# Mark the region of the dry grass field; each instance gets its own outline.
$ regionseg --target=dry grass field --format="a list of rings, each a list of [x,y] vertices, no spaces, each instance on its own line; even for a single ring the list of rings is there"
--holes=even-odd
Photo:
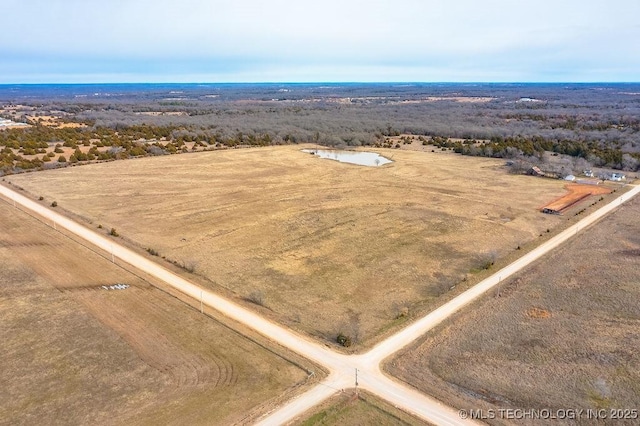
[[[593,409],[640,409],[640,260],[640,199],[636,198],[544,259],[539,261],[432,332],[416,345],[387,363],[387,370],[398,377],[456,407],[470,409],[487,408],[562,409],[572,408]],[[639,419],[609,420],[608,424],[638,424]],[[577,424],[595,424],[584,419]],[[495,420],[490,423],[500,424],[505,422]]]
[[[538,207],[564,194],[564,182],[509,174],[500,160],[461,156],[446,152],[425,153],[377,149],[395,161],[378,169],[339,163],[299,152],[305,146],[283,146],[136,159],[18,175],[6,178],[36,197],[45,196],[44,203],[58,202],[58,209],[65,209],[92,227],[115,228],[124,240],[143,249],[150,248],[166,259],[188,266],[212,288],[243,300],[253,300],[262,313],[319,338],[333,340],[341,330],[361,344],[407,318],[397,320],[398,314],[423,312],[451,296],[453,287],[488,263],[535,239],[568,219],[539,213]]]
[[[426,425],[427,423],[415,418],[370,394],[361,391],[357,397],[351,389],[343,394],[338,394],[313,410],[308,417],[294,424],[300,426],[355,426],[366,425],[389,426],[411,426]]]
[[[3,340],[0,346],[0,425],[71,424],[230,424],[249,420],[304,384],[307,376],[304,370],[146,282],[4,202],[0,202],[0,331]],[[101,287],[121,283],[131,286],[123,290],[106,290]]]

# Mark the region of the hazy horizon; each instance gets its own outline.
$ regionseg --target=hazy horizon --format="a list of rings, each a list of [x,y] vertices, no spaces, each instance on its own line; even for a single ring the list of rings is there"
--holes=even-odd
[[[130,81],[108,82],[101,81],[91,82],[44,82],[22,83],[0,83],[0,86],[111,86],[124,85],[183,86],[195,86],[256,85],[274,86],[297,85],[302,86],[327,85],[331,86],[346,85],[368,85],[427,86],[431,85],[438,86],[474,86],[492,85],[497,86],[502,85],[506,86],[531,85],[574,85],[578,86],[591,85],[640,85],[640,81],[462,81],[343,81],[228,81],[224,82],[210,81],[142,81],[136,82]]]
[[[583,1],[576,0],[527,2],[455,0],[445,3],[434,0],[383,0],[374,4],[361,0],[329,0],[321,3],[305,0],[293,3],[283,0],[230,2],[215,0],[186,0],[179,3],[167,0],[115,0],[111,2],[70,0],[2,0],[4,37],[0,40],[0,84],[38,84],[179,83],[196,82],[235,83],[380,83],[470,83],[485,82],[508,83],[603,83],[640,81],[640,26],[636,18],[640,13],[640,3],[635,0]]]

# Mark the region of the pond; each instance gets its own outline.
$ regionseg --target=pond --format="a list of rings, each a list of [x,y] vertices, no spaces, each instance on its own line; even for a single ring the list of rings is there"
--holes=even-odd
[[[353,164],[371,167],[378,167],[392,162],[393,161],[373,152],[352,151],[336,150],[327,150],[305,149],[301,152],[310,153],[319,157],[336,161]]]
[[[28,127],[28,125],[24,123],[16,122],[12,121],[12,120],[0,118],[0,129],[8,128],[13,127]]]

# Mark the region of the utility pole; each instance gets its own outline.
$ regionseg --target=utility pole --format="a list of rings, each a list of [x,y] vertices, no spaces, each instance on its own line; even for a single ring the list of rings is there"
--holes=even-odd
[[[359,369],[355,368],[355,392],[357,396],[358,394],[358,370]]]

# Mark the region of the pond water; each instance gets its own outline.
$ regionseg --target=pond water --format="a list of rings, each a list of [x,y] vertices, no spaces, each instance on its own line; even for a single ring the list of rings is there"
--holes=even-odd
[[[352,151],[334,150],[327,150],[305,149],[301,152],[310,153],[319,157],[333,160],[341,162],[371,167],[378,167],[392,162],[393,161],[373,152]]]
[[[15,122],[11,120],[7,119],[4,119],[0,118],[0,129],[2,129],[12,127],[28,127],[28,125],[24,123]]]

